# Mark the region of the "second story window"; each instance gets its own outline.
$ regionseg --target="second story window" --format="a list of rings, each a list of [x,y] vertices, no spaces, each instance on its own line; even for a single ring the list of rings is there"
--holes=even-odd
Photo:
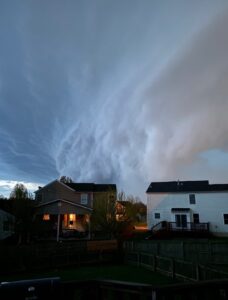
[[[195,194],[190,194],[189,197],[189,203],[191,204],[195,204],[196,202],[195,198]]]
[[[88,204],[88,194],[81,194],[81,204],[86,205]]]
[[[36,195],[36,199],[38,202],[42,202],[43,198],[42,200],[42,195],[43,194],[39,193]]]

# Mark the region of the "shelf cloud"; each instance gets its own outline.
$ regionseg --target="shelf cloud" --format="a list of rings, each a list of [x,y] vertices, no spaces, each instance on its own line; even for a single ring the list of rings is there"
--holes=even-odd
[[[46,2],[22,1],[13,6],[3,0],[0,5],[0,34],[1,38],[0,59],[0,180],[0,190],[6,183],[20,181],[33,183],[37,188],[38,182],[46,183],[62,175],[70,176],[76,181],[87,182],[112,182],[128,192],[143,195],[148,183],[155,180],[200,179],[223,182],[228,181],[228,120],[227,116],[228,106],[228,64],[227,60],[228,46],[228,37],[226,31],[228,24],[227,1],[174,1],[161,4],[159,1],[97,1],[50,1]]]

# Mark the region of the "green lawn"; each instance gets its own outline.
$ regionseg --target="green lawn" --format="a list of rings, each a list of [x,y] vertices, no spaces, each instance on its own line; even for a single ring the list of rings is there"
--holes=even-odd
[[[0,281],[10,281],[28,279],[38,278],[53,277],[60,277],[62,281],[75,280],[102,279],[116,280],[134,282],[152,284],[158,285],[167,284],[171,284],[177,282],[170,278],[150,271],[139,267],[123,265],[116,265],[117,266],[82,267],[71,269],[65,269],[57,270],[46,272],[38,273],[22,274],[14,275],[10,276],[0,277]]]

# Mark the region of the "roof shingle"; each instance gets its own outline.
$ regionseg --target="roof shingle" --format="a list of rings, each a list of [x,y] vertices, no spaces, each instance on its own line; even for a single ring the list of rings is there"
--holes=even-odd
[[[207,191],[205,192],[222,191],[228,191],[228,184],[209,184],[209,180],[204,180],[202,181],[180,181],[160,182],[151,182],[146,192],[147,193],[171,192],[202,192]]]

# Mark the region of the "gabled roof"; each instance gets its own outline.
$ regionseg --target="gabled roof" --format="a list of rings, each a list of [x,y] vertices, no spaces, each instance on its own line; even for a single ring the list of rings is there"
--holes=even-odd
[[[75,191],[82,192],[92,192],[94,187],[94,183],[64,183],[65,185],[69,187]]]
[[[64,184],[73,189],[77,192],[107,192],[109,191],[116,192],[116,185],[114,184],[104,184],[86,183],[66,183]]]
[[[171,192],[176,192],[174,193],[183,192],[205,192],[224,191],[228,191],[228,184],[209,184],[209,180],[205,180],[201,181],[180,181],[160,182],[151,182],[146,192],[147,193]]]
[[[67,188],[71,190],[71,191],[82,192],[116,192],[116,184],[104,184],[86,183],[63,183],[57,179],[49,183],[43,187],[39,187],[39,188],[35,193],[39,192],[40,190],[44,189],[53,184],[56,183],[63,185]]]
[[[94,192],[116,192],[116,184],[94,184]]]
[[[57,183],[61,185],[65,185],[64,186],[72,191],[74,191],[74,190],[65,184],[60,181],[56,179],[55,180],[49,183],[42,187],[38,187],[40,188],[33,193],[35,193],[39,192],[41,190],[46,188],[55,183]]]

